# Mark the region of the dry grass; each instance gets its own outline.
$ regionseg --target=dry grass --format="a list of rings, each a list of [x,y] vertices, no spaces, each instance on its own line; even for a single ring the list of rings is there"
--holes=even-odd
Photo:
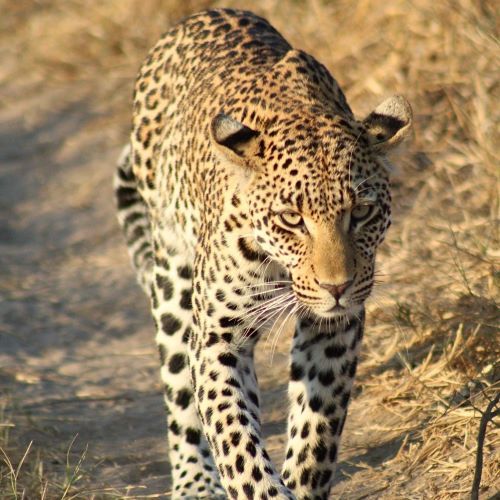
[[[62,448],[60,443],[54,443],[53,449],[40,449],[31,441],[25,448],[19,447],[18,443],[10,439],[10,430],[16,427],[32,428],[38,425],[35,417],[29,422],[23,422],[18,413],[13,408],[13,401],[6,397],[0,409],[0,500],[27,500],[39,498],[41,500],[71,500],[75,498],[100,498],[105,497],[109,499],[122,497],[122,494],[113,488],[90,486],[92,471],[87,468],[86,460],[87,456],[87,445],[82,453],[75,456],[72,449],[78,436],[74,436],[70,443],[65,443]],[[10,406],[10,412],[6,412],[5,406]],[[11,413],[16,413],[15,419]]]
[[[479,424],[482,412],[499,388],[498,293],[499,289],[498,216],[499,72],[498,5],[495,1],[376,0],[299,1],[257,0],[253,2],[228,1],[223,4],[249,8],[267,17],[293,44],[314,54],[329,67],[342,85],[353,108],[361,115],[390,93],[404,93],[413,104],[416,120],[415,141],[394,176],[395,222],[380,259],[385,278],[369,307],[370,326],[358,380],[358,392],[350,412],[366,416],[362,431],[371,435],[375,444],[397,439],[402,442],[396,455],[379,465],[368,465],[335,490],[344,498],[414,498],[453,499],[467,496],[472,484]],[[131,80],[144,54],[162,30],[183,15],[215,3],[210,1],[66,0],[48,2],[23,0],[7,2],[1,22],[9,29],[0,30],[0,41],[6,49],[3,87],[23,76],[17,92],[21,95],[24,80],[55,87],[72,82],[93,88],[103,106],[115,113],[113,125],[123,132],[127,125]],[[490,422],[486,434],[481,495],[486,499],[499,491],[499,427]],[[18,499],[32,476],[22,473],[30,459],[20,468],[24,453],[11,451],[12,471],[20,470],[15,488]],[[0,474],[0,490],[12,480],[12,472],[5,468]],[[347,440],[344,455],[349,456],[354,450]]]

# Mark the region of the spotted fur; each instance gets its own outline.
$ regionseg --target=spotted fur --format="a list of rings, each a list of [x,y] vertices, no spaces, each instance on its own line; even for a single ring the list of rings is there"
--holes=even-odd
[[[150,298],[156,327],[168,417],[168,431],[174,498],[295,499],[326,499],[329,493],[363,333],[364,303],[373,286],[375,252],[390,222],[390,196],[386,152],[408,135],[412,112],[403,97],[389,98],[363,121],[356,120],[341,90],[326,68],[305,52],[293,49],[267,21],[249,12],[219,9],[205,11],[182,21],[163,36],[147,56],[136,81],[132,133],[117,170],[116,191],[119,216],[139,279]],[[253,364],[254,345],[267,328],[280,333],[286,319],[297,321],[291,352],[287,451],[281,474],[271,462],[262,439],[259,406],[259,392]]]

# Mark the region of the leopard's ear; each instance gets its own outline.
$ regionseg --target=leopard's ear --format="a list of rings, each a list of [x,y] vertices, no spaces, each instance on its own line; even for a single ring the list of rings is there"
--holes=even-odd
[[[210,130],[212,139],[221,151],[233,161],[239,162],[243,162],[248,158],[253,155],[257,148],[256,139],[260,133],[244,125],[226,114],[220,113],[212,119]]]
[[[368,138],[373,149],[378,152],[385,153],[389,151],[406,139],[411,135],[412,123],[412,110],[408,101],[402,96],[393,96],[383,102],[362,121],[367,130]]]

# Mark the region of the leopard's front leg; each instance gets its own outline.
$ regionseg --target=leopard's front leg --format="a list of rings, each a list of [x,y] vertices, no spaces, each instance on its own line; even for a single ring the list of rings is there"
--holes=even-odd
[[[340,439],[346,417],[348,403],[356,369],[358,353],[363,332],[364,312],[359,319],[353,319],[345,324],[341,322],[328,330],[320,330],[307,319],[298,322],[293,342],[289,390],[289,395],[291,406],[288,423],[288,442],[286,456],[281,475],[298,500],[312,499],[319,500],[327,499],[331,488]]]
[[[248,269],[239,265],[233,256],[238,256],[236,247],[232,252],[203,253],[195,260],[193,300],[193,331],[189,346],[189,359],[195,399],[205,434],[220,474],[220,479],[230,498],[239,499],[294,498],[285,486],[265,450],[261,430],[258,389],[253,360],[253,347],[259,331],[252,331],[252,338],[242,342],[242,335],[248,335],[241,323],[241,319],[249,305],[248,300],[242,292],[249,283],[252,270],[259,263],[249,263]]]

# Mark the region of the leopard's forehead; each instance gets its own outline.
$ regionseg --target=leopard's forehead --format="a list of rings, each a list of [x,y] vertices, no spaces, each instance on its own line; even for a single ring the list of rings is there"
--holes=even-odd
[[[311,116],[298,114],[283,123],[278,122],[263,135],[260,154],[263,167],[262,182],[275,194],[269,202],[286,206],[294,206],[304,213],[331,214],[354,202],[355,199],[386,198],[388,189],[388,178],[386,170],[372,153],[365,135],[363,126],[355,120],[326,114]]]

